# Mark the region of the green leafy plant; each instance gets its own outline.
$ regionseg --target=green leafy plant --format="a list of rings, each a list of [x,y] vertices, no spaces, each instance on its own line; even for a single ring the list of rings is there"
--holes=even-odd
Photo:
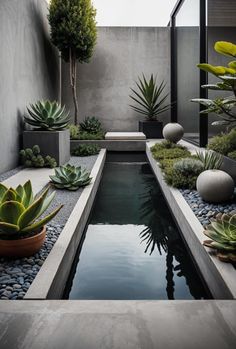
[[[236,105],[236,61],[229,62],[227,67],[221,66],[215,66],[206,63],[198,64],[198,67],[204,71],[212,74],[221,80],[221,81],[215,84],[202,85],[202,88],[219,91],[229,91],[233,93],[233,95],[228,97],[212,99],[192,99],[192,101],[202,105],[206,108],[199,113],[202,114],[214,113],[222,119],[211,124],[216,125],[221,125],[232,126],[236,125],[236,113],[235,109]],[[232,43],[221,41],[216,42],[214,47],[216,52],[227,56],[236,57],[236,45],[232,44]]]
[[[38,145],[34,145],[32,149],[30,148],[22,149],[20,152],[21,159],[23,164],[27,167],[34,167],[39,168],[46,167],[53,168],[57,166],[56,160],[48,155],[49,156],[43,157],[40,153],[40,149]]]
[[[84,132],[79,132],[79,134],[78,139],[81,140],[103,140],[104,138],[104,132],[99,132],[95,134],[83,131]]]
[[[70,81],[75,109],[75,124],[78,125],[78,109],[77,86],[77,62],[82,63],[88,62],[92,56],[97,37],[97,31],[95,18],[96,16],[96,11],[93,6],[91,0],[51,0],[49,7],[49,15],[48,17],[51,28],[51,39],[53,44],[57,47],[61,54],[62,58],[65,62],[69,62],[70,67],[69,71],[70,75]]]
[[[102,126],[100,121],[95,117],[86,117],[84,121],[80,123],[80,128],[82,132],[86,132],[92,134],[96,134],[100,132],[102,132]]]
[[[182,158],[191,156],[191,154],[187,149],[180,145],[163,141],[165,142],[160,143],[156,143],[155,145],[151,147],[151,151],[154,158],[154,159],[158,160],[167,159],[171,159]]]
[[[30,107],[27,107],[28,112],[30,117],[26,116],[24,118],[25,122],[37,129],[46,131],[61,130],[65,129],[70,121],[69,114],[65,112],[65,106],[62,107],[57,101],[51,102],[47,100],[37,101],[35,104],[30,104]]]
[[[144,115],[147,120],[156,120],[159,115],[164,112],[170,109],[170,104],[165,104],[169,94],[162,95],[164,91],[166,85],[163,80],[159,86],[154,78],[153,73],[148,81],[143,73],[142,79],[138,77],[138,81],[136,84],[137,90],[131,88],[133,95],[130,95],[130,98],[137,104],[130,107],[136,112],[140,114]]]
[[[70,133],[70,139],[75,140],[79,139],[79,132],[80,128],[79,125],[75,125],[71,124],[68,126]]]
[[[82,144],[77,147],[73,149],[72,148],[71,154],[75,156],[89,156],[98,154],[100,150],[99,146],[95,144]]]
[[[224,214],[218,214],[215,219],[211,221],[211,224],[206,227],[204,234],[212,240],[204,241],[204,245],[211,248],[215,249],[218,257],[221,261],[228,262],[236,262],[236,214],[232,215]]]
[[[232,159],[235,160],[236,160],[236,150],[233,151],[228,153],[227,156]]]
[[[57,169],[55,169],[55,175],[51,176],[50,177],[52,183],[53,183],[56,188],[61,189],[66,189],[72,191],[78,190],[81,187],[83,187],[87,185],[91,182],[92,178],[91,179],[90,174],[86,169],[82,169],[79,165],[79,167],[72,166],[68,164],[64,166],[61,166]]]
[[[236,149],[236,129],[232,129],[229,133],[225,134],[218,135],[212,138],[208,144],[208,149],[212,150],[226,156],[230,156],[229,154],[235,151]]]
[[[179,172],[183,175],[185,176],[189,176],[193,175],[198,176],[204,169],[204,167],[202,161],[199,160],[194,158],[185,158],[179,160],[173,164],[173,168],[174,170]]]
[[[48,196],[49,187],[39,197],[33,196],[32,186],[30,181],[27,181],[24,185],[20,185],[15,189],[7,187],[0,183],[0,232],[1,238],[10,239],[21,238],[28,234],[37,234],[41,228],[51,220],[52,220],[62,207],[61,205],[48,215],[40,219],[42,215],[50,205],[54,198],[55,192],[52,193]]]
[[[199,151],[195,153],[197,157],[202,163],[204,168],[204,170],[216,169],[220,169],[221,166],[223,161],[223,156],[218,153],[217,153],[210,151]]]

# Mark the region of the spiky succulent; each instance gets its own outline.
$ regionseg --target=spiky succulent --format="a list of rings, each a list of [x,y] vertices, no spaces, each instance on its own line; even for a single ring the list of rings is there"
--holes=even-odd
[[[30,117],[26,116],[24,118],[25,122],[37,129],[49,131],[56,130],[62,130],[67,127],[70,120],[69,113],[65,113],[65,106],[62,107],[58,102],[54,101],[52,102],[48,100],[43,100],[30,105],[27,109]]]
[[[55,169],[55,175],[51,176],[50,177],[52,182],[56,188],[61,189],[65,189],[73,191],[77,190],[81,187],[83,187],[87,185],[91,182],[92,178],[91,179],[90,174],[86,169],[82,169],[81,166],[77,167],[68,164],[64,166],[60,166],[59,168]]]
[[[96,117],[86,117],[84,121],[80,123],[80,128],[82,132],[88,132],[86,133],[96,134],[100,132],[102,132],[102,128],[101,123]]]
[[[221,167],[223,160],[223,158],[221,154],[215,152],[209,151],[199,151],[195,153],[199,161],[201,161],[204,167],[204,170],[214,169],[218,169]]]
[[[27,167],[34,167],[39,168],[46,167],[53,168],[57,166],[57,164],[56,160],[48,155],[45,157],[43,157],[40,153],[40,149],[38,145],[34,145],[31,150],[31,148],[22,149],[20,152],[21,159],[23,164]]]
[[[49,189],[48,187],[39,197],[35,197],[33,194],[31,182],[27,181],[24,185],[20,185],[15,189],[7,187],[0,183],[0,236],[2,236],[6,239],[19,238],[30,233],[36,233],[58,213],[62,206],[60,206],[46,216],[40,219],[42,215],[50,205],[56,193],[54,192],[47,196]]]
[[[211,221],[211,224],[206,227],[204,234],[210,238],[211,240],[204,241],[204,245],[217,250],[217,255],[220,260],[227,262],[231,261],[236,262],[236,214],[231,215],[227,214],[218,214],[215,219]]]

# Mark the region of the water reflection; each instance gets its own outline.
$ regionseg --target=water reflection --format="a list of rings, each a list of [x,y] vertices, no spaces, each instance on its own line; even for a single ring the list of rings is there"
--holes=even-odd
[[[106,166],[93,210],[89,221],[81,251],[79,251],[69,278],[65,298],[76,299],[184,299],[203,298],[207,297],[205,291],[182,241],[157,183],[150,170],[149,165],[129,165],[108,163]]]

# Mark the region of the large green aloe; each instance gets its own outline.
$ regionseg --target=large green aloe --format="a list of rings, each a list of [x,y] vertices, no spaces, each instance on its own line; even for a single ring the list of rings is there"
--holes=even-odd
[[[65,112],[65,106],[62,107],[57,101],[51,102],[47,100],[43,101],[39,101],[34,104],[30,104],[30,107],[27,108],[30,117],[26,116],[24,118],[25,122],[38,129],[45,130],[61,130],[67,127],[70,120],[69,114]]]
[[[27,233],[36,233],[58,213],[62,206],[59,207],[46,216],[40,219],[42,215],[50,205],[55,195],[55,191],[48,196],[49,186],[39,197],[35,197],[33,194],[31,182],[27,181],[24,185],[20,185],[15,189],[7,187],[0,183],[0,234],[10,238],[20,237]]]
[[[55,175],[51,176],[50,177],[52,182],[56,188],[61,189],[65,189],[73,191],[78,190],[80,186],[81,187],[88,185],[91,182],[92,178],[91,179],[90,174],[86,169],[82,169],[79,165],[79,167],[72,166],[68,164],[64,166],[61,166],[57,169],[55,169]]]
[[[213,240],[204,241],[204,245],[217,250],[217,255],[220,260],[225,261],[231,261],[236,262],[236,214],[232,215],[226,214],[218,214],[215,220],[212,220],[210,225],[207,226],[204,234]]]

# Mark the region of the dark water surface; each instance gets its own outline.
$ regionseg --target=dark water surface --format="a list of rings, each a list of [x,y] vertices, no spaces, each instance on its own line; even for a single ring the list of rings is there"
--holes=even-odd
[[[131,164],[121,163],[106,163],[103,176],[85,234],[85,239],[74,263],[65,293],[65,298],[74,299],[112,300],[117,299],[130,300],[147,299],[193,299],[210,298],[193,264],[170,213],[162,193],[149,165],[140,163]]]

